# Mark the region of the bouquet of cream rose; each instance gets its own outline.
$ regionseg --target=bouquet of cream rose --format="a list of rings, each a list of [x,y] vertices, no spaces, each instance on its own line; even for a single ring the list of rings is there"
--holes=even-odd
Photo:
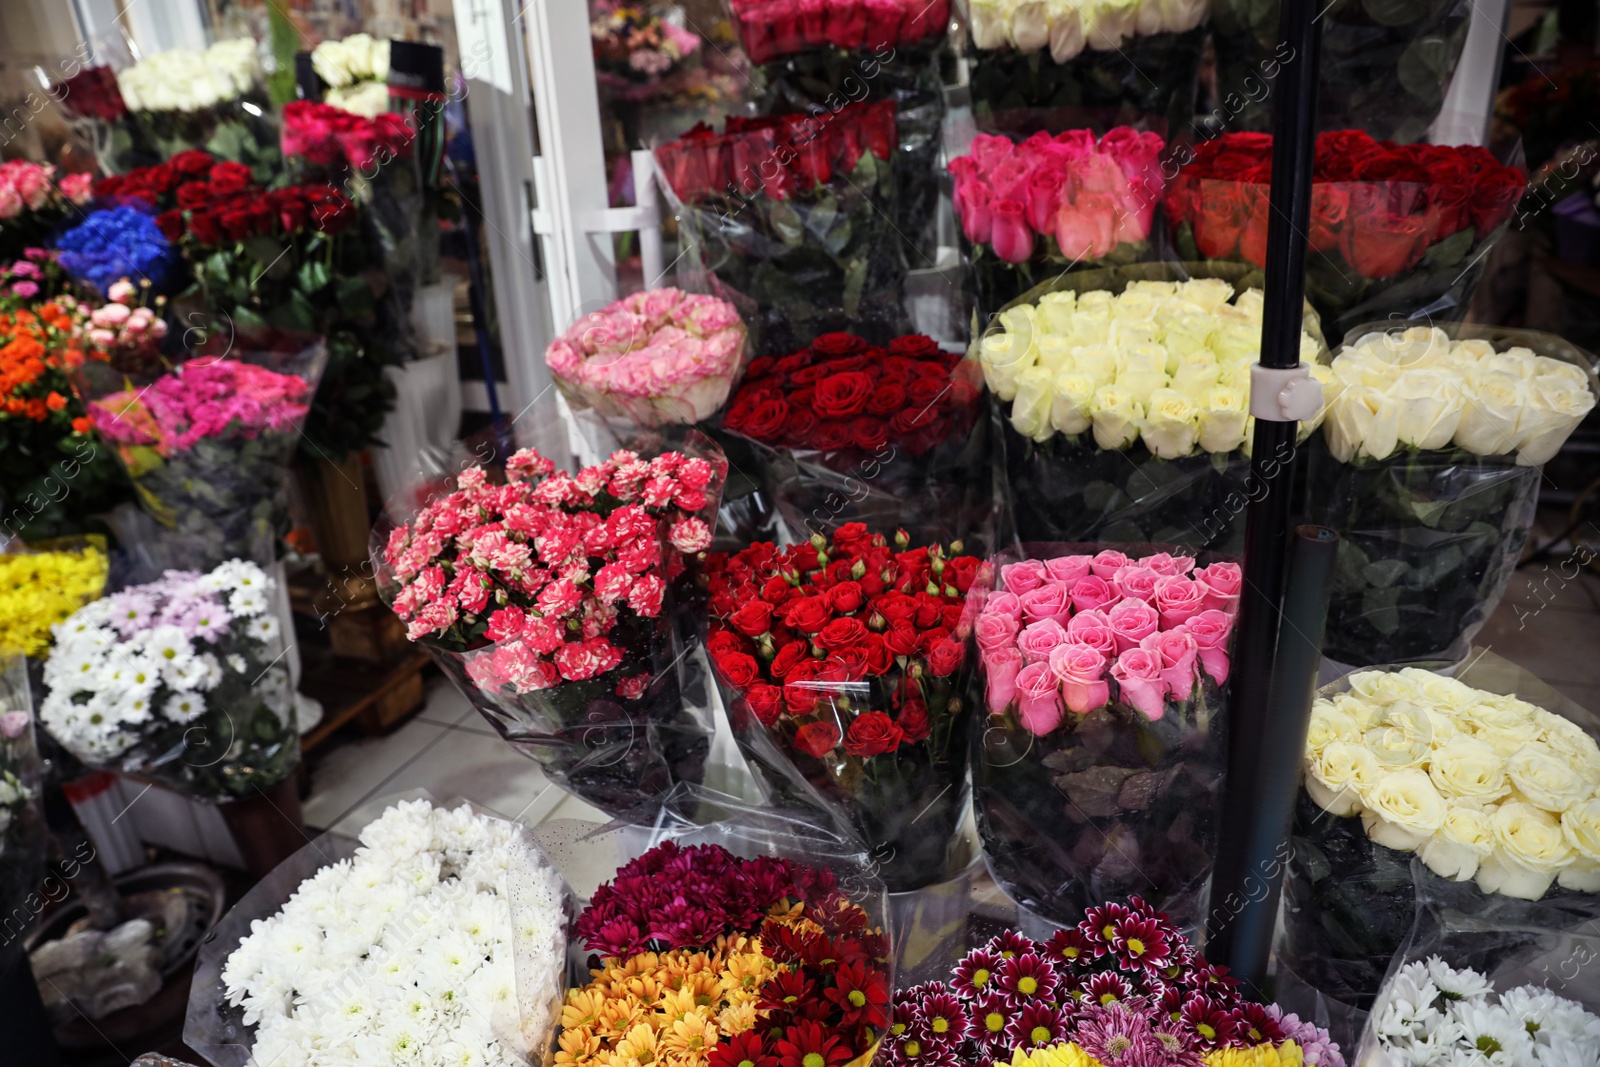
[[[1297,975],[1324,993],[1363,1008],[1370,1004],[1391,958],[1412,929],[1419,892],[1464,915],[1534,927],[1547,925],[1550,916],[1600,916],[1600,745],[1593,734],[1600,722],[1568,701],[1558,715],[1515,694],[1542,688],[1524,673],[1483,652],[1460,680],[1417,668],[1358,671],[1323,689],[1314,704],[1305,758],[1305,787],[1296,811],[1285,895],[1285,941],[1278,954]],[[1538,697],[1556,707],[1562,699],[1550,690]]]
[[[747,356],[746,330],[732,304],[712,297],[666,288],[635,293],[579,320],[545,350],[545,360],[562,391],[575,407],[592,406],[603,418],[646,428],[702,423],[725,404]]]
[[[186,149],[203,149],[222,159],[245,164],[263,181],[271,178],[280,159],[273,108],[265,93],[257,43],[249,37],[220,41],[205,49],[176,48],[150,55],[117,73],[117,85],[127,110],[126,120],[138,125],[146,141],[156,147],[161,158],[169,158]]]
[[[321,99],[325,104],[373,120],[388,112],[389,92],[387,84],[390,56],[390,40],[374,38],[367,33],[357,33],[341,39],[320,41],[311,52],[311,63],[316,74],[327,87]]]
[[[453,490],[429,501],[408,521],[373,539],[380,591],[407,628],[408,639],[420,643],[505,739],[567,788],[616,813],[661,796],[675,781],[699,778],[710,741],[705,725],[682,706],[672,635],[670,586],[692,582],[688,566],[711,545],[711,527],[727,466],[719,452],[707,447],[705,455],[666,450],[650,459],[621,449],[599,464],[568,475],[531,448],[518,451],[506,461],[506,483],[494,484],[481,466],[461,471]]]
[[[1223,764],[1224,691],[1241,574],[1238,564],[1220,561],[1197,567],[1197,559],[1163,551],[1131,556],[1120,551],[1072,552],[1070,546],[1025,545],[997,559],[997,588],[986,596],[974,625],[989,717],[973,750],[974,808],[991,870],[1009,895],[1034,913],[1062,923],[1096,900],[1138,893],[1185,922],[1197,918],[1218,831],[1215,821]]]
[[[1311,447],[1312,518],[1341,534],[1325,650],[1335,660],[1356,665],[1433,658],[1458,660],[1500,599],[1531,529],[1541,467],[1594,407],[1599,389],[1591,356],[1548,334],[1456,324],[1386,331],[1377,323],[1359,328],[1333,361],[1323,432]]]
[[[1040,283],[1075,268],[1127,263],[1149,257],[1155,210],[1164,193],[1165,180],[1158,162],[1165,143],[1162,136],[1122,126],[1097,139],[1089,129],[1071,130],[1053,137],[1040,132],[1015,145],[1006,137],[980,134],[973,138],[970,154],[952,159],[948,167],[954,179],[953,204],[969,247],[967,255],[979,322]]]
[[[1261,291],[1235,292],[1234,285],[1216,276],[1179,282],[1138,280],[1142,267],[1116,271],[1091,271],[1057,280],[1052,291],[1035,291],[1005,312],[975,346],[988,384],[1000,406],[1010,504],[1021,541],[1154,541],[1204,548],[1233,548],[1244,508],[1247,467],[1242,452],[1249,440],[1249,366],[1256,360],[1261,326]],[[1302,333],[1302,359],[1314,361],[1321,347],[1314,333]],[[1311,434],[1313,422],[1301,425],[1301,435]]]
[[[1031,132],[1038,129],[1053,131],[1088,125],[1104,130],[1121,122],[1153,120],[1173,130],[1192,121],[1208,5],[1197,0],[966,0],[974,54],[972,92],[974,116],[983,128]]]

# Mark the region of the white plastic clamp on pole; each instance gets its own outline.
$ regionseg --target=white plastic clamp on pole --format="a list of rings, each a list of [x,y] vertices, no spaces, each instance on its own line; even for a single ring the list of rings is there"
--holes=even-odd
[[[1308,421],[1316,417],[1323,404],[1322,386],[1310,376],[1310,367],[1303,361],[1292,368],[1269,368],[1258,363],[1251,366],[1250,414],[1258,419],[1277,422]]]

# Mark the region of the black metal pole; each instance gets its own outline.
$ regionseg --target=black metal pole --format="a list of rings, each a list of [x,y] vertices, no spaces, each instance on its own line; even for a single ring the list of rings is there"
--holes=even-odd
[[[1246,862],[1241,883],[1234,887],[1224,953],[1212,957],[1258,990],[1269,963],[1294,810],[1299,788],[1311,706],[1317,685],[1331,583],[1338,542],[1337,534],[1323,526],[1301,525],[1295,531],[1266,715],[1246,766],[1253,793],[1230,792],[1224,808],[1225,832],[1237,841],[1239,854]]]
[[[1264,857],[1251,851],[1260,842],[1251,827],[1268,813],[1257,810],[1269,786],[1262,773],[1276,759],[1298,767],[1301,752],[1267,751],[1262,744],[1271,732],[1271,693],[1277,655],[1290,534],[1297,422],[1257,418],[1254,428],[1239,621],[1235,641],[1233,690],[1228,729],[1228,775],[1224,791],[1206,932],[1208,958],[1231,966],[1243,982],[1259,987],[1265,968],[1253,966],[1261,909],[1248,905],[1247,881],[1271,861],[1276,842]],[[1314,150],[1320,39],[1313,0],[1282,0],[1279,37],[1292,51],[1277,79],[1260,365],[1268,368],[1293,369],[1299,362]],[[1271,916],[1264,936],[1270,941]]]

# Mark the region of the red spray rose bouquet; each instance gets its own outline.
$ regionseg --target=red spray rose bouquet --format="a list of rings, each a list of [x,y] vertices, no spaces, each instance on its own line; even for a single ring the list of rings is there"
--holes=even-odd
[[[710,595],[708,650],[742,748],[774,791],[822,808],[853,829],[868,845],[892,891],[915,888],[948,874],[951,844],[965,801],[962,787],[974,672],[967,648],[967,595],[979,567],[977,558],[961,555],[962,545],[913,547],[903,530],[891,542],[858,523],[847,523],[833,534],[780,550],[770,543],[755,544],[734,555],[714,554],[706,563]]]
[[[1065,922],[1094,900],[1139,892],[1185,921],[1196,919],[1216,840],[1215,813],[1223,767],[1222,714],[1241,573],[1237,563],[1221,561],[1198,567],[1196,558],[1163,551],[1073,550],[1074,546],[1033,544],[1010,550],[995,561],[996,588],[984,596],[973,626],[983,672],[986,726],[973,754],[975,812],[992,871],[1014,900],[1044,917]]]
[[[1089,129],[1075,129],[1053,137],[1039,132],[1016,145],[1004,136],[976,135],[969,154],[952,160],[948,167],[954,179],[954,206],[969,246],[968,255],[981,321],[1042,281],[1071,269],[1130,263],[1148,257],[1152,251],[1151,231],[1167,183],[1159,159],[1166,145],[1161,135],[1120,126],[1097,139]]]
[[[751,327],[757,354],[788,351],[823,333],[851,327],[881,343],[903,331],[902,289],[906,270],[901,241],[894,232],[896,127],[894,102],[850,104],[832,112],[748,119],[730,116],[721,135],[703,124],[654,151],[701,267],[715,276],[711,293],[733,301]]]
[[[709,736],[681,707],[670,628],[670,587],[711,543],[711,526],[727,465],[714,449],[662,452],[649,460],[632,451],[616,451],[603,463],[568,475],[534,450],[524,448],[507,459],[505,483],[495,484],[481,466],[462,471],[451,491],[435,498],[373,548],[380,589],[408,631],[513,746],[538,762],[552,778],[615,813],[661,794],[678,778],[699,776]]]
[[[827,49],[881,51],[942,42],[950,21],[950,0],[728,0],[733,24],[741,45],[752,62],[760,64],[800,52]]]
[[[1527,180],[1522,170],[1500,164],[1487,150],[1477,146],[1403,145],[1377,141],[1364,131],[1344,130],[1319,134],[1316,150],[1310,222],[1307,295],[1337,336],[1356,323],[1466,306],[1486,251],[1514,212]],[[1167,193],[1167,211],[1180,259],[1241,259],[1259,268],[1265,265],[1272,137],[1263,133],[1229,133],[1198,145]]]
[[[286,158],[302,160],[311,166],[325,168],[334,174],[343,171],[369,173],[393,160],[409,155],[415,137],[402,114],[386,113],[370,118],[327,104],[310,101],[292,101],[284,106],[280,146]]]
[[[922,335],[897,336],[883,348],[851,333],[831,333],[783,357],[759,357],[751,363],[724,416],[724,429],[760,444],[767,489],[786,521],[796,530],[823,531],[848,518],[867,518],[888,529],[903,525],[929,541],[969,536],[978,520],[968,516],[991,496],[977,469],[987,463],[986,437],[981,431],[982,387],[977,366]]]

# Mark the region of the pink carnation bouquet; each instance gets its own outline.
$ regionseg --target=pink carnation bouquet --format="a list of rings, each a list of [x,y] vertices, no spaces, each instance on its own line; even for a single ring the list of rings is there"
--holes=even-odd
[[[1220,723],[1241,574],[1238,564],[1221,560],[1199,567],[1195,558],[1152,549],[1138,557],[1113,549],[1072,552],[1068,546],[1027,546],[998,560],[996,588],[987,594],[973,627],[983,673],[988,722],[974,767],[977,821],[996,875],[1014,899],[1045,916],[1064,920],[1096,898],[1140,893],[1176,915],[1194,917],[1215,845],[1214,814],[1224,759]]]
[[[89,308],[78,330],[96,349],[74,372],[74,383],[101,438],[116,451],[137,489],[141,506],[166,529],[173,560],[207,568],[236,557],[266,564],[275,559],[275,539],[288,530],[287,467],[307,415],[327,352],[320,338],[286,334],[258,339],[259,349],[236,338],[226,355],[197,354],[173,365],[157,347],[164,328],[151,310],[113,300],[100,308]],[[112,296],[127,296],[114,286]]]
[[[714,297],[667,288],[637,292],[581,319],[549,346],[544,356],[560,388],[576,406],[594,408],[600,416],[647,428],[702,422],[723,406],[742,369],[747,352],[745,327],[733,305]]]
[[[674,654],[670,613],[675,596],[693,585],[690,569],[708,548],[727,463],[710,443],[699,437],[692,443],[650,458],[620,449],[603,462],[570,475],[530,448],[509,456],[501,482],[480,466],[463,470],[449,490],[426,503],[409,521],[373,536],[380,590],[415,642],[421,644],[500,733],[557,781],[607,810],[620,813],[664,792],[678,779],[697,780],[709,743],[709,730],[682,709]]]
[[[92,197],[93,176],[85,173],[57,176],[55,167],[22,160],[11,160],[0,164],[0,260],[7,261],[22,257],[26,248],[48,244],[46,239],[61,220],[74,208],[87,204]]]
[[[1055,136],[1039,132],[1017,144],[1003,136],[980,134],[973,139],[970,154],[953,159],[948,166],[954,180],[953,204],[967,242],[980,313],[995,311],[1038,284],[1071,269],[1124,264],[1150,258],[1155,212],[1167,185],[1159,159],[1166,145],[1161,135],[1122,126],[1097,139],[1089,129],[1074,129]]]

